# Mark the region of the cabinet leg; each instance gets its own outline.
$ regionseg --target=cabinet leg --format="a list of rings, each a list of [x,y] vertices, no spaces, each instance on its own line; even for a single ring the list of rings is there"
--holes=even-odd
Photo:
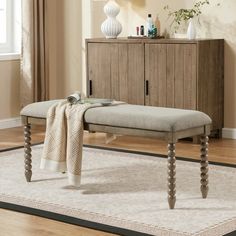
[[[216,132],[215,137],[219,139],[223,138],[222,137],[222,129],[217,129]]]
[[[176,200],[176,167],[175,148],[175,144],[173,143],[169,143],[168,146],[168,199],[169,207],[170,209],[174,209]]]
[[[94,131],[87,131],[92,134],[97,133]]]
[[[222,137],[222,129],[214,129],[216,130],[211,130],[210,137],[212,138],[221,139]]]

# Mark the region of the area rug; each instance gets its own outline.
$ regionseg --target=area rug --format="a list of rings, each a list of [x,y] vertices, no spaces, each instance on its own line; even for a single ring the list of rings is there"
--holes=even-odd
[[[50,215],[60,215],[63,220],[67,217],[73,221],[88,222],[89,227],[124,235],[145,235],[162,235],[175,236],[186,235],[211,236],[223,235],[236,230],[236,168],[210,165],[210,189],[208,199],[201,199],[199,176],[199,164],[185,161],[177,161],[177,199],[175,210],[168,210],[166,187],[167,164],[165,158],[88,148],[84,148],[81,186],[78,190],[68,185],[66,174],[52,173],[39,169],[39,162],[43,146],[33,146],[33,178],[31,183],[26,183],[24,178],[23,149],[16,150],[0,153],[0,207],[13,206],[20,209],[26,208],[28,213],[40,212]]]

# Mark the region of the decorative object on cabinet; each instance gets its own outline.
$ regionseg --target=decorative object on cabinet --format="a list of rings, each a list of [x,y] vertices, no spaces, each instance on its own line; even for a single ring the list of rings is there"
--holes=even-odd
[[[224,77],[224,40],[220,39],[198,40],[156,39],[121,39],[116,40],[102,39],[90,39],[86,40],[87,52],[87,95],[96,98],[109,98],[124,101],[133,104],[198,110],[207,113],[213,121],[212,132],[221,137],[221,131],[223,127],[223,97],[224,85],[223,81]]]
[[[196,37],[196,30],[194,25],[193,18],[197,17],[198,16],[202,13],[201,9],[203,5],[207,4],[211,4],[209,2],[209,0],[202,0],[204,1],[199,1],[194,4],[193,8],[189,9],[184,9],[182,8],[178,10],[174,11],[171,10],[167,4],[163,9],[169,11],[168,14],[169,17],[173,18],[171,25],[171,27],[174,26],[174,28],[175,34],[179,29],[180,27],[183,22],[186,24],[187,21],[188,23],[188,27],[187,31],[186,38],[191,39],[195,39]]]
[[[102,24],[101,26],[101,30],[105,37],[109,39],[115,39],[120,34],[122,30],[122,26],[118,20],[116,18],[120,11],[120,7],[119,6],[116,2],[115,0],[109,0],[107,4],[104,7],[104,13],[106,14],[107,18]]]
[[[187,38],[191,40],[196,38],[196,30],[194,24],[193,19],[191,19],[190,18],[188,27],[187,32]]]

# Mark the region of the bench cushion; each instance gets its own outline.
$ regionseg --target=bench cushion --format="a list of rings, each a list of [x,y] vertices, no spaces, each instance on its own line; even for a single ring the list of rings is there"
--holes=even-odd
[[[177,131],[206,125],[211,124],[211,119],[205,114],[199,111],[178,109],[171,108],[157,107],[137,105],[124,104],[115,106],[93,108],[86,111],[85,116],[85,121],[88,123],[106,125],[111,126],[131,128],[148,130],[159,131]]]
[[[47,116],[47,112],[48,110],[52,105],[61,101],[63,101],[63,99],[59,100],[54,100],[39,102],[33,103],[26,106],[21,110],[20,115],[24,116],[40,118],[46,118]]]
[[[171,131],[179,131],[211,124],[211,120],[209,116],[202,112],[192,110],[176,109],[172,108],[156,107],[136,105],[124,104],[119,104],[121,105],[99,107],[88,109],[85,113],[84,119],[86,123],[129,128],[139,129],[168,132]],[[42,118],[46,118],[47,111],[51,105],[52,105],[59,100],[50,101],[35,103],[31,104],[22,109],[21,115]]]

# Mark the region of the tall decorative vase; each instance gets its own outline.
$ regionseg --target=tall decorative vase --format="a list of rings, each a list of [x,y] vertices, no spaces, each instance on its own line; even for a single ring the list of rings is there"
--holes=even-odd
[[[192,21],[192,17],[189,21],[189,23],[187,31],[187,38],[190,40],[196,39],[196,31],[193,20]]]
[[[116,18],[120,11],[120,7],[119,6],[115,1],[116,0],[109,0],[107,4],[104,7],[104,13],[106,14],[107,18],[102,24],[101,26],[101,30],[103,34],[104,34],[106,38],[113,39],[117,38],[117,36],[121,33],[122,29],[122,25],[120,23]]]

